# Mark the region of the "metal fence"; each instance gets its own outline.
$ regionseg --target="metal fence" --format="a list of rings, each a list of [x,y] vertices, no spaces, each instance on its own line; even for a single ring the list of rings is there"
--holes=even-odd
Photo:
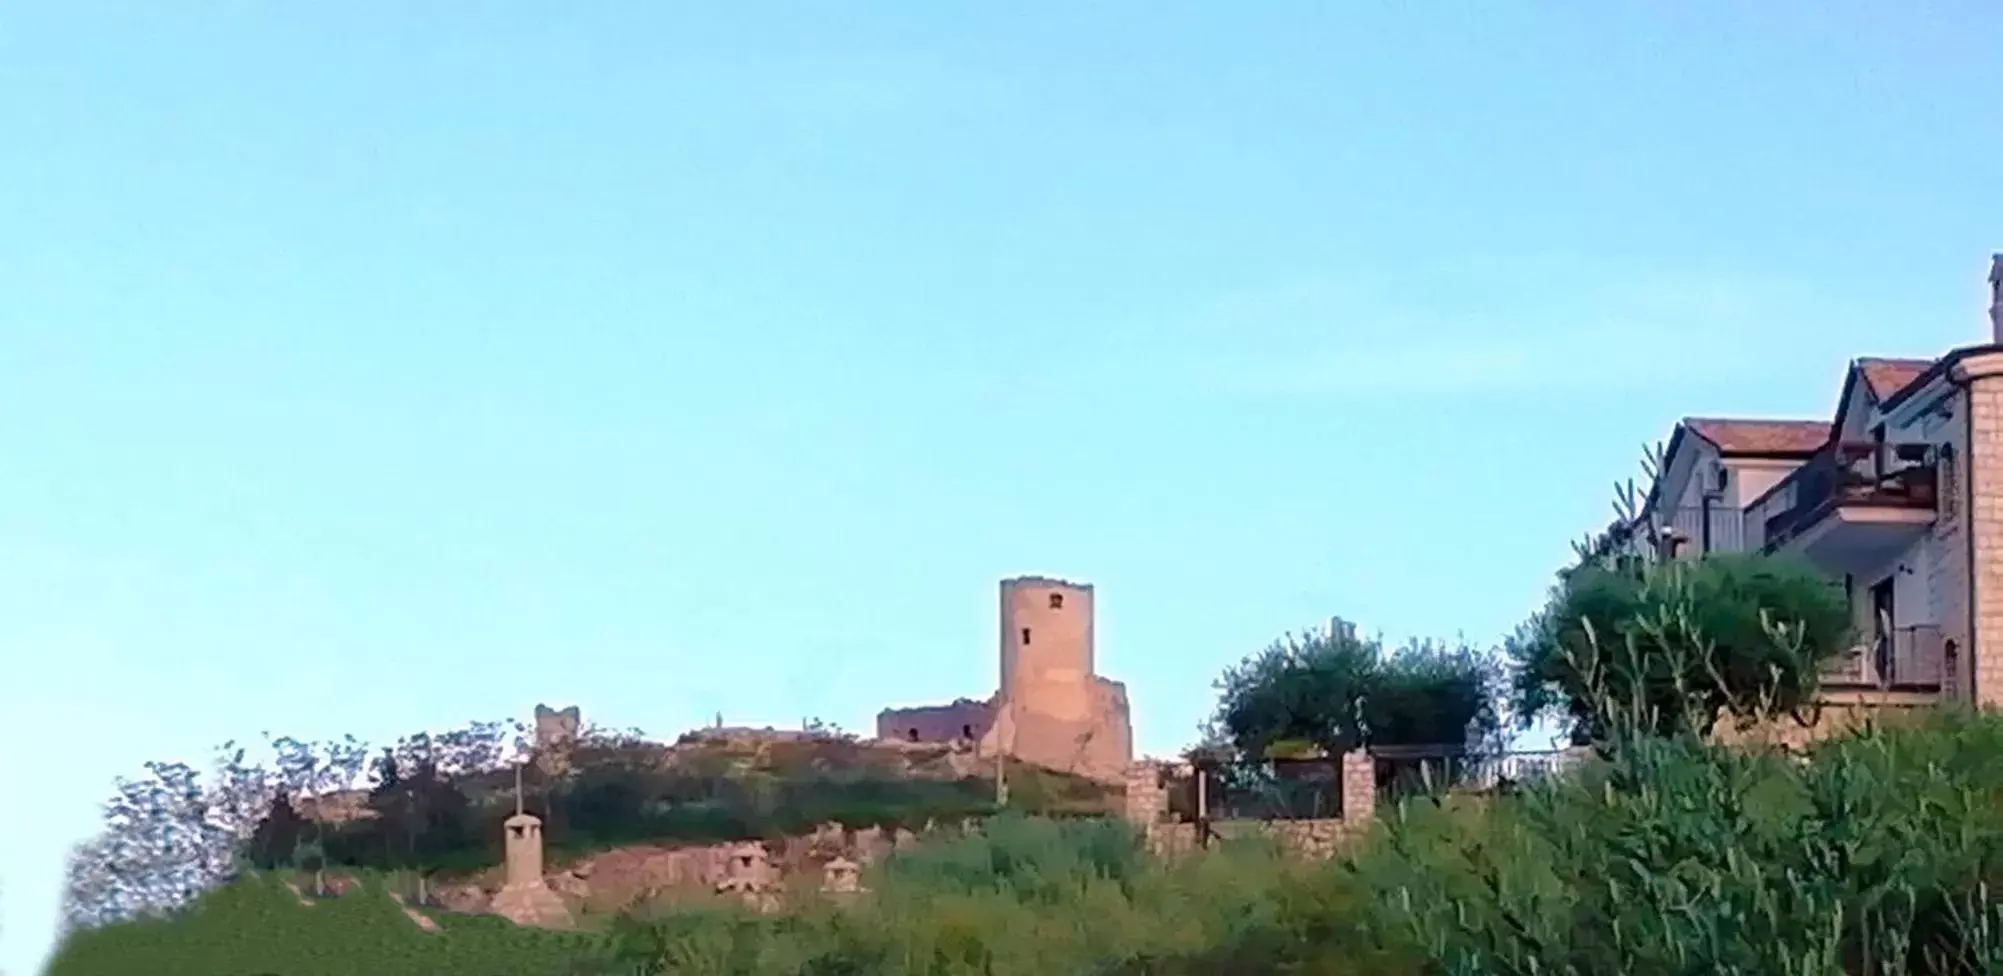
[[[1563,772],[1578,758],[1576,753],[1559,750],[1486,752],[1434,747],[1407,747],[1381,750],[1374,754],[1379,799],[1394,799],[1407,796],[1452,791],[1477,792],[1506,791],[1518,785]]]
[[[1226,763],[1177,780],[1170,785],[1168,808],[1176,820],[1195,821],[1201,809],[1210,820],[1285,820],[1339,818],[1343,809],[1340,761],[1335,759],[1287,759],[1270,761]]]
[[[1343,815],[1343,781],[1339,759],[1288,759],[1220,764],[1199,773],[1187,773],[1168,782],[1168,810],[1173,820],[1188,822],[1199,820],[1199,811],[1211,821],[1332,819]],[[1415,794],[1448,791],[1480,792],[1502,790],[1564,771],[1577,758],[1575,753],[1559,750],[1483,752],[1444,746],[1409,746],[1373,748],[1376,800],[1381,802]]]

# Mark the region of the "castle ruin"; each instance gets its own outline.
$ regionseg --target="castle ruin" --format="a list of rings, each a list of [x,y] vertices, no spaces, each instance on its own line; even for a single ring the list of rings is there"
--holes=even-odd
[[[1000,582],[998,689],[985,701],[961,699],[947,705],[883,710],[877,718],[878,739],[926,743],[965,743],[986,756],[1005,755],[1043,767],[1112,782],[1120,781],[1133,759],[1130,708],[1124,684],[1098,676],[1095,667],[1093,586],[1027,575]]]

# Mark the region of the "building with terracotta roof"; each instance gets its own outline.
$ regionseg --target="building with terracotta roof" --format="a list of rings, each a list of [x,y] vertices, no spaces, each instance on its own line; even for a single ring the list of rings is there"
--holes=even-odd
[[[1921,704],[1952,697],[2003,705],[2003,253],[1992,258],[1989,342],[1952,351],[1937,359],[1859,358],[1849,365],[1832,416],[1800,419],[1689,417],[1675,426],[1641,516],[1616,537],[1617,543],[1677,558],[1741,550],[1796,556],[1827,572],[1849,595],[1861,641],[1824,679],[1830,702],[1869,695],[1874,703]]]

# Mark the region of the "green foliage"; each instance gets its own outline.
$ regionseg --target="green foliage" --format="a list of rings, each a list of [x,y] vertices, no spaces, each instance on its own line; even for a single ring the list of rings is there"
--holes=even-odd
[[[1232,844],[1211,855],[1170,863],[1146,856],[1125,824],[1003,817],[979,833],[898,855],[868,880],[874,892],[851,905],[819,904],[779,917],[709,913],[625,922],[619,932],[621,959],[646,965],[645,972],[694,976],[1047,976],[1140,976],[1234,976],[1282,972],[1360,975],[1418,972],[1412,958],[1368,945],[1357,915],[1371,903],[1345,878],[1324,868],[1293,863],[1263,844]]]
[[[704,976],[1268,976],[1413,976],[1663,974],[1670,976],[1959,976],[2003,971],[2003,812],[2003,716],[1944,711],[1913,727],[1869,730],[1821,745],[1805,757],[1711,745],[1687,727],[1667,737],[1634,727],[1609,736],[1605,758],[1503,797],[1432,796],[1403,803],[1342,862],[1306,863],[1262,842],[1226,842],[1209,853],[1167,861],[1149,856],[1124,822],[999,816],[977,831],[898,853],[867,874],[868,892],[848,902],[809,898],[769,917],[718,904],[657,915],[639,909],[601,933],[561,935],[512,928],[494,919],[445,917],[444,933],[422,933],[373,889],[305,906],[264,878],[226,888],[163,920],[133,922],[75,935],[50,971],[57,976],[134,972],[309,976],[341,973],[541,973]]]
[[[1408,805],[1392,823],[1384,843],[1357,860],[1358,877],[1385,897],[1382,923],[1415,940],[1446,974],[1737,973],[1780,976],[1869,972],[1876,975],[1997,972],[2001,964],[1990,892],[2003,857],[2003,721],[1946,713],[1922,728],[1870,732],[1824,745],[1805,763],[1779,753],[1718,747],[1691,736],[1634,738],[1578,775],[1529,788],[1508,801],[1482,807],[1439,800]]]
[[[1583,566],[1563,577],[1548,606],[1507,644],[1514,666],[1514,710],[1525,723],[1557,711],[1569,716],[1580,739],[1603,738],[1612,720],[1597,703],[1612,702],[1646,717],[1640,724],[1664,734],[1684,722],[1707,734],[1724,715],[1747,721],[1779,715],[1804,713],[1813,703],[1824,666],[1850,649],[1853,635],[1846,601],[1839,589],[1813,568],[1781,559],[1751,554],[1731,554],[1651,565]]]
[[[1419,641],[1388,654],[1379,640],[1357,637],[1352,627],[1339,623],[1331,634],[1287,635],[1225,672],[1217,684],[1221,696],[1212,723],[1216,736],[1229,742],[1240,755],[1257,758],[1306,743],[1332,756],[1363,744],[1465,744],[1487,738],[1497,724],[1491,693],[1496,674],[1486,656],[1472,649]]]
[[[1370,899],[1340,872],[1290,859],[1266,844],[1232,843],[1209,855],[1170,863],[1145,855],[1133,830],[1122,822],[1042,819],[1007,815],[970,834],[932,843],[889,859],[866,879],[871,891],[853,902],[810,900],[770,917],[719,904],[659,914],[630,913],[601,933],[558,934],[515,928],[495,919],[440,916],[445,932],[423,933],[373,887],[306,907],[269,878],[255,878],[224,888],[168,919],[117,925],[80,934],[65,945],[50,974],[72,976],[139,972],[212,976],[396,974],[675,974],[679,976],[1090,976],[1249,976],[1279,972],[1363,976],[1420,972],[1411,954],[1379,946],[1361,924]]]
[[[141,920],[76,933],[65,942],[47,970],[48,976],[265,976],[576,976],[615,972],[609,950],[593,937],[519,928],[497,918],[445,917],[443,932],[423,932],[376,886],[306,905],[275,879],[261,875],[218,889],[167,917]]]
[[[823,824],[912,829],[995,814],[992,778],[928,779],[882,763],[848,742],[767,743],[740,751],[690,749],[668,763],[660,747],[634,743],[579,752],[573,774],[551,779],[531,769],[526,775],[528,809],[544,819],[544,833],[553,855],[579,855],[634,843],[705,843],[802,835]],[[351,867],[459,872],[498,863],[502,820],[513,813],[512,772],[504,790],[479,776],[446,778],[427,765],[405,771],[393,760],[380,766],[369,806],[377,816],[341,825],[328,833],[327,852],[331,864]],[[1099,815],[1109,811],[1113,799],[1105,787],[1080,778],[1010,763],[1010,809],[1046,815]]]

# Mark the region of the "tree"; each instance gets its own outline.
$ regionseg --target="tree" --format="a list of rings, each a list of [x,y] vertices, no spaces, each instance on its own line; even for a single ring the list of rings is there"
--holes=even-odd
[[[106,827],[99,836],[76,847],[66,868],[64,919],[67,928],[79,928],[171,912],[229,876],[235,868],[235,843],[228,830],[211,818],[211,804],[195,770],[181,763],[147,763],[145,777],[117,780],[115,793],[105,806]]]
[[[1332,755],[1366,744],[1464,744],[1485,737],[1496,725],[1491,692],[1494,673],[1487,656],[1466,647],[1453,648],[1432,642],[1415,642],[1388,654],[1379,640],[1358,638],[1353,626],[1339,620],[1328,634],[1285,635],[1261,652],[1228,669],[1216,684],[1221,694],[1209,737],[1214,742],[1227,742],[1242,756],[1261,757],[1290,745],[1309,745]]]
[[[1695,560],[1614,566],[1589,563],[1563,574],[1548,606],[1506,644],[1515,665],[1514,710],[1525,723],[1559,711],[1570,717],[1577,741],[1598,740],[1613,730],[1609,704],[1634,714],[1622,717],[1639,730],[1663,733],[1682,729],[1707,735],[1726,714],[1745,724],[1773,715],[1791,715],[1807,724],[1825,664],[1852,647],[1852,626],[1845,596],[1814,568],[1783,559],[1751,554],[1719,554]]]
[[[426,900],[427,868],[441,856],[458,851],[471,844],[470,801],[440,770],[434,757],[419,755],[408,766],[398,760],[395,750],[385,749],[375,765],[376,782],[367,803],[376,816],[366,829],[375,835],[377,843],[370,845],[385,854],[388,865],[416,870],[419,882],[418,901]]]
[[[254,867],[266,870],[296,865],[301,847],[310,827],[286,795],[273,796],[265,814],[255,827],[247,844],[246,857]]]
[[[304,847],[313,854],[316,893],[325,895],[325,875],[328,847],[328,813],[324,801],[335,792],[353,787],[367,761],[368,749],[351,735],[337,741],[310,743],[284,736],[270,741],[277,758],[278,776],[288,798],[315,798],[311,844]]]
[[[1491,738],[1501,725],[1495,706],[1500,676],[1492,654],[1466,646],[1422,640],[1410,642],[1381,661],[1365,700],[1365,716],[1369,742],[1382,745],[1478,745]]]

